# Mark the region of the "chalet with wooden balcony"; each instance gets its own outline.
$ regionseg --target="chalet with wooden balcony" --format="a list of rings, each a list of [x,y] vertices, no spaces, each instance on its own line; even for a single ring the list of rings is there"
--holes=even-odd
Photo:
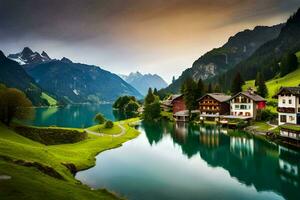
[[[300,140],[300,86],[298,87],[282,87],[278,92],[273,98],[277,98],[278,100],[278,109],[277,107],[278,115],[278,123],[280,126],[280,136],[292,140],[297,141],[297,144]]]
[[[277,107],[278,115],[279,125],[282,125],[286,123],[293,124],[299,124],[300,126],[300,87],[282,87],[279,91],[273,98],[277,98],[278,100],[278,109]]]
[[[254,92],[251,88],[246,91],[242,92],[240,92],[232,97],[229,101],[230,101],[230,115],[234,116],[238,118],[247,119],[245,118],[252,119],[256,119],[257,115],[257,111],[260,110],[264,109],[266,106],[266,100],[262,97]]]
[[[215,116],[224,115],[228,115],[230,111],[230,105],[228,100],[232,97],[221,93],[209,93],[203,96],[199,99],[198,100],[200,115],[205,115],[209,116],[210,115]]]

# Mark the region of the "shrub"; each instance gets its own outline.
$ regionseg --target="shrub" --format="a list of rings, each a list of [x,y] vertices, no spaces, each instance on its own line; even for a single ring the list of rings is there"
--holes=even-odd
[[[87,138],[87,133],[83,131],[71,130],[72,129],[51,128],[40,128],[23,126],[19,126],[15,128],[16,132],[23,136],[35,141],[42,143],[46,145],[64,144],[71,143],[75,143],[83,140]]]
[[[114,126],[113,122],[109,120],[110,121],[106,121],[105,126],[105,128],[112,128]]]

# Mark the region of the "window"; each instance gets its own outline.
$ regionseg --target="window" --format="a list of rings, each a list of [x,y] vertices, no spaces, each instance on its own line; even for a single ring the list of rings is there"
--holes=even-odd
[[[295,117],[293,116],[289,116],[289,120],[290,122],[295,120]]]
[[[286,115],[280,115],[280,121],[282,122],[286,122],[287,120],[287,119]]]
[[[247,109],[247,105],[242,105],[241,104],[240,109],[245,110]]]
[[[239,109],[239,105],[235,105],[235,109]]]
[[[284,98],[282,101],[283,104],[286,104],[284,103],[286,102]]]
[[[290,98],[289,100],[289,104],[292,104],[292,100]]]

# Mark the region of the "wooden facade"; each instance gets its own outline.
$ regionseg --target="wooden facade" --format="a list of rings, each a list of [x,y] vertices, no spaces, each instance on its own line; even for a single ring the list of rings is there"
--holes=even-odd
[[[172,106],[173,114],[174,114],[178,112],[186,110],[186,106],[184,100],[183,95],[181,95],[176,98],[172,100]]]
[[[199,106],[200,114],[223,115],[225,115],[229,114],[230,110],[230,106],[228,102],[226,102],[226,98],[228,99],[228,96],[225,96],[225,98],[219,99],[221,98],[215,97],[217,95],[213,94],[207,94],[198,100]],[[218,96],[221,96],[219,93]],[[222,96],[223,97],[224,97],[224,95]]]

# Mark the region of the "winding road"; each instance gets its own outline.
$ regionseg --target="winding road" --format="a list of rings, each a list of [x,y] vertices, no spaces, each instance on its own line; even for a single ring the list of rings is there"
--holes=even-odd
[[[124,135],[126,133],[126,129],[120,124],[125,124],[122,122],[118,123],[117,126],[119,126],[121,130],[122,131],[118,134],[108,134],[95,132],[87,129],[84,129],[87,133],[92,134],[98,136],[105,136],[118,137]]]

